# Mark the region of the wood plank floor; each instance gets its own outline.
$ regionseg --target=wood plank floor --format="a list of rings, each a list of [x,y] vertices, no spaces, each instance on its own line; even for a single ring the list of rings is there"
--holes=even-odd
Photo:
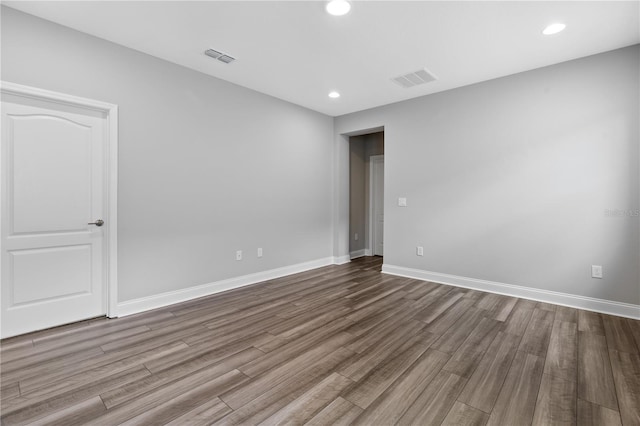
[[[226,424],[497,425],[640,425],[640,322],[596,313],[381,274],[381,258],[365,257],[342,266],[330,266],[117,320],[96,319],[1,341],[1,424],[192,425]]]

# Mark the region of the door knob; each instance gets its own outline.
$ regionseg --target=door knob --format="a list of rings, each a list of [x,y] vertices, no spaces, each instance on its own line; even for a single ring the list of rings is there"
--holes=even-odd
[[[94,222],[87,223],[91,225],[97,225],[95,226],[101,227],[104,223],[104,221],[100,219],[99,219]]]

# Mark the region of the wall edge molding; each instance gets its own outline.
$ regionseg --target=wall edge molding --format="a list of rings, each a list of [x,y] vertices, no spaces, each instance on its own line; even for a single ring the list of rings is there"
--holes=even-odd
[[[122,317],[151,310],[199,298],[261,282],[299,273],[329,265],[336,264],[336,258],[332,257],[328,257],[315,260],[273,269],[195,286],[131,300],[118,303],[118,316]]]
[[[433,282],[448,285],[532,300],[618,316],[640,320],[640,305],[626,303],[551,291],[516,285],[477,279],[440,273],[386,264],[382,265],[382,273]]]

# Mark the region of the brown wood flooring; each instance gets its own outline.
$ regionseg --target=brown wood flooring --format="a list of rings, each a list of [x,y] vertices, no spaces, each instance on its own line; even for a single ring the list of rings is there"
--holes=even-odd
[[[380,274],[381,258],[367,257],[342,266],[330,266],[129,317],[92,320],[1,341],[1,424],[192,425],[224,424],[493,425],[640,425],[640,322],[611,316],[510,297]]]

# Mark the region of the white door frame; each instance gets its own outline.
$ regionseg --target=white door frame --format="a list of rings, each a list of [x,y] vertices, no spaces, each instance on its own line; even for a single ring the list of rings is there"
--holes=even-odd
[[[374,171],[374,163],[381,160],[384,161],[384,155],[369,156],[369,215],[369,230],[368,228],[369,236],[369,246],[367,250],[370,255],[375,255],[375,248],[376,244],[375,239],[375,235],[374,198],[375,191],[374,184],[375,180]],[[384,192],[384,186],[383,189]]]
[[[46,101],[74,107],[93,110],[104,114],[106,122],[105,130],[106,134],[104,140],[106,144],[105,185],[104,191],[105,221],[108,225],[105,230],[104,242],[105,246],[103,262],[104,268],[104,282],[106,286],[106,313],[108,317],[113,318],[118,316],[117,309],[117,292],[118,288],[117,275],[117,197],[118,175],[118,106],[113,104],[32,87],[3,81],[0,84],[0,93],[20,97]]]

